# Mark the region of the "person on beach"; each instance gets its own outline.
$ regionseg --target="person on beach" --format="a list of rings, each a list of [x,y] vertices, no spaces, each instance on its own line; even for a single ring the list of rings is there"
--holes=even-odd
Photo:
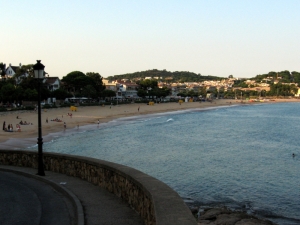
[[[46,123],[48,123],[48,116],[46,119]]]
[[[21,128],[19,124],[16,124],[16,126],[17,132],[21,132]]]
[[[141,107],[138,107],[138,113],[140,108]]]
[[[64,129],[66,129],[66,122],[64,122]]]
[[[5,130],[5,120],[3,123],[3,130]]]
[[[98,118],[97,124],[98,122],[98,127],[100,123],[99,119]]]

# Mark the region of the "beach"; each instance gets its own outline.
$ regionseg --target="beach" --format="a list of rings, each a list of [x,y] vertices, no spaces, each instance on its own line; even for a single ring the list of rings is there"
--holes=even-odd
[[[258,104],[284,102],[292,101],[291,102],[300,101],[295,99],[289,99],[259,102],[252,102],[230,99],[219,99],[212,102],[191,102],[177,103],[173,102],[150,105],[143,103],[124,104],[111,106],[80,106],[76,108],[76,111],[70,107],[66,108],[60,108],[42,109],[41,122],[42,120],[42,135],[45,142],[50,140],[44,137],[50,134],[62,132],[67,133],[75,128],[79,128],[83,126],[95,124],[97,126],[101,126],[101,124],[117,118],[141,115],[190,109],[222,106],[231,105]],[[38,115],[37,111],[23,111],[9,111],[0,113],[0,119],[2,126],[5,121],[5,126],[8,127],[8,124],[12,124],[13,128],[13,132],[7,132],[3,131],[0,137],[1,149],[15,149],[19,147],[25,146],[22,140],[26,140],[35,142],[38,135]],[[20,122],[28,124],[26,125],[20,125],[20,130],[18,133],[16,125],[21,123]]]

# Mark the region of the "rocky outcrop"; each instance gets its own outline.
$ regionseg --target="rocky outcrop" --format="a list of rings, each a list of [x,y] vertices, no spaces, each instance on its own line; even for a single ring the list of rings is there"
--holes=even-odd
[[[198,225],[208,225],[206,224],[215,225],[275,225],[275,224],[271,222],[266,220],[262,220],[243,212],[238,212],[232,211],[226,208],[215,208],[211,209],[208,209],[203,212],[202,212],[198,218]]]

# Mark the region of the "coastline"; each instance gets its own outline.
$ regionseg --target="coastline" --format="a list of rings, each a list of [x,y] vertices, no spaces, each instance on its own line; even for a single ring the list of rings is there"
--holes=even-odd
[[[43,141],[46,142],[51,141],[55,137],[66,135],[71,132],[80,131],[80,127],[84,126],[93,125],[100,127],[105,123],[120,118],[124,118],[158,113],[173,112],[194,109],[204,109],[213,107],[238,105],[264,104],[286,102],[300,102],[298,99],[276,99],[275,101],[255,102],[242,101],[237,100],[221,99],[210,102],[202,102],[172,103],[166,103],[156,104],[152,106],[145,104],[138,103],[117,105],[111,107],[109,106],[78,106],[76,111],[71,111],[70,108],[55,108],[42,110],[42,131]],[[6,128],[11,123],[15,132],[5,132],[4,130],[0,137],[1,149],[18,149],[31,146],[36,144],[38,132],[37,112],[31,111],[9,111],[0,113],[0,117],[2,126],[5,120]],[[16,124],[20,124],[20,121],[26,122],[33,125],[21,125],[21,132],[16,132]],[[59,122],[53,121],[53,120],[58,118]],[[64,129],[64,121],[66,124],[66,129]],[[47,118],[49,122],[45,122]]]

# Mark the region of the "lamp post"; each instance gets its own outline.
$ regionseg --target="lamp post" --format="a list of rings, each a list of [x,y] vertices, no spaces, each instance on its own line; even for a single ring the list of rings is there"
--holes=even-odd
[[[44,70],[45,66],[39,62],[41,62],[41,60],[37,60],[37,63],[33,66],[35,78],[38,79],[38,136],[37,141],[38,139],[37,145],[38,143],[38,171],[37,175],[44,176],[45,176],[43,160],[43,147],[42,149],[43,141],[42,135],[41,118],[41,81],[44,77]]]

